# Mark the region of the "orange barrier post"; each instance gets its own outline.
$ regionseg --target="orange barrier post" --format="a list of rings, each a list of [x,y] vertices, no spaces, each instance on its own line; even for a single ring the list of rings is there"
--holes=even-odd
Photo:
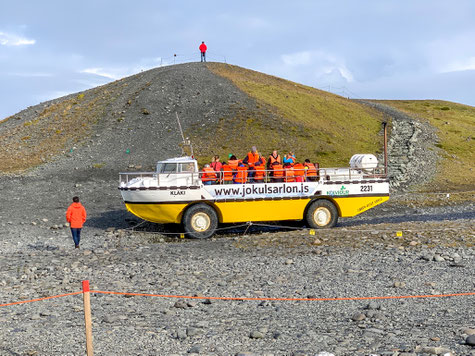
[[[92,330],[91,310],[90,303],[90,289],[88,280],[84,280],[82,283],[83,290],[84,312],[85,323],[86,339],[86,348],[87,356],[93,356]]]

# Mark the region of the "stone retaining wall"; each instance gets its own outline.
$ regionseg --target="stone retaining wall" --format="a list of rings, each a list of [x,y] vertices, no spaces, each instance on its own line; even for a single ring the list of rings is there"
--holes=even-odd
[[[436,173],[438,158],[436,144],[438,139],[434,128],[427,123],[418,118],[410,116],[398,110],[384,104],[358,100],[358,102],[369,106],[381,112],[390,124],[391,129],[388,139],[388,171],[390,179],[390,186],[397,192],[408,191],[412,186],[425,183],[431,180]],[[383,160],[382,153],[379,158],[382,163]]]

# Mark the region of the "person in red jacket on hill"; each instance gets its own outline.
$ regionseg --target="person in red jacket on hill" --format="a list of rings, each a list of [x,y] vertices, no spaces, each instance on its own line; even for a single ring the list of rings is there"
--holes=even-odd
[[[201,62],[206,62],[206,55],[207,47],[204,42],[204,40],[199,47],[199,49],[201,53]]]
[[[83,205],[79,201],[79,197],[73,197],[73,202],[68,208],[66,212],[66,219],[70,226],[73,239],[75,244],[75,248],[79,248],[80,236],[81,230],[85,221],[87,216],[86,211]]]

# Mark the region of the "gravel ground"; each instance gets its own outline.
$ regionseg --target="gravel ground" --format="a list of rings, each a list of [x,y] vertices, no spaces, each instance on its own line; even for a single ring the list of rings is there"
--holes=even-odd
[[[99,178],[75,182],[60,174],[52,185],[51,176],[40,173],[51,169],[47,167],[21,177],[0,176],[0,268],[0,304],[78,291],[82,280],[89,279],[94,290],[187,295],[246,297],[353,297],[439,294],[475,291],[474,276],[475,265],[474,202],[459,203],[443,196],[393,196],[390,201],[352,219],[341,219],[336,229],[315,232],[315,237],[297,223],[291,224],[292,230],[276,227],[233,228],[205,241],[183,240],[175,235],[151,234],[162,226],[147,223],[130,230],[140,222],[125,211],[114,181],[106,181]],[[475,355],[470,334],[475,333],[474,296],[438,298],[340,301],[212,301],[93,294],[92,299],[94,345],[97,354],[146,355],[195,353],[217,355],[315,355],[326,352],[336,355],[423,355],[438,354]],[[0,307],[0,355],[84,355],[82,297],[78,295],[20,305]],[[64,226],[64,214],[73,191],[83,197],[90,217],[84,229],[80,250],[74,250],[68,227]],[[402,231],[403,237],[396,236],[397,231]]]
[[[1,186],[10,192],[9,198],[1,191],[2,206],[10,206],[8,212],[2,209],[0,303],[80,291],[82,279],[90,279],[92,290],[151,293],[213,297],[259,297],[318,298],[418,295],[474,292],[475,246],[474,224],[475,212],[473,203],[451,205],[449,201],[440,206],[424,207],[423,199],[407,201],[407,196],[400,196],[355,218],[341,220],[337,228],[318,232],[314,236],[297,224],[291,224],[292,230],[276,227],[236,228],[207,241],[184,240],[172,235],[151,234],[160,227],[154,224],[139,225],[136,232],[128,228],[139,222],[121,208],[117,192],[108,191],[104,182],[87,182],[80,188],[85,191],[103,188],[108,201],[89,202],[90,219],[84,230],[80,250],[74,250],[68,228],[64,227],[63,213],[68,203],[60,202],[68,190],[60,186],[50,187],[35,178],[2,178]],[[438,354],[475,355],[469,335],[475,333],[474,296],[438,298],[340,301],[228,301],[138,297],[92,294],[94,347],[97,354],[149,355],[194,353],[217,355],[314,355],[325,352],[337,355],[423,355]],[[84,355],[82,299],[79,295],[0,308],[0,355]],[[46,187],[41,201],[32,193],[41,186]],[[396,231],[403,231],[402,237],[396,236]]]

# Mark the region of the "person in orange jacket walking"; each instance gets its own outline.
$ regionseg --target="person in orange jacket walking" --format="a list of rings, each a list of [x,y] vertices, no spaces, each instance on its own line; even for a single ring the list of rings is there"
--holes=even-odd
[[[199,47],[199,49],[201,53],[201,62],[206,62],[206,55],[207,47],[205,43],[204,44],[204,40]]]
[[[79,201],[79,197],[73,197],[73,202],[68,208],[66,212],[66,219],[70,226],[73,239],[75,244],[75,248],[79,248],[81,230],[86,219],[87,215],[86,211],[83,205]]]

